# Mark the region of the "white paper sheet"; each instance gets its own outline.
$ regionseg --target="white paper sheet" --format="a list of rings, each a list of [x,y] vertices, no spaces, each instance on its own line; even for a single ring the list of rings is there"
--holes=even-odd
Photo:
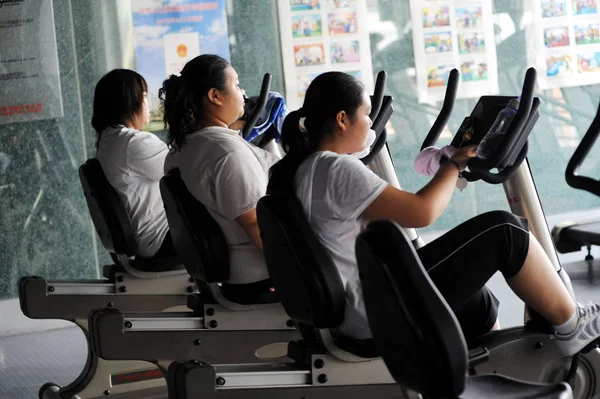
[[[418,101],[424,103],[442,100],[444,96],[449,73],[454,67],[459,70],[461,77],[457,98],[473,98],[498,93],[498,83],[497,62],[493,23],[492,6],[491,0],[454,0],[446,1],[410,0],[414,52],[417,75]]]
[[[290,110],[294,110],[302,106],[305,93],[311,81],[320,74],[329,71],[343,71],[360,79],[370,93],[373,89],[373,76],[369,36],[366,24],[367,12],[365,0],[278,0],[282,52],[285,80],[285,97]]]
[[[56,39],[53,14],[52,0],[36,1],[14,1],[0,3],[0,88],[0,124],[21,122],[54,118],[63,116],[63,109]]]
[[[530,49],[531,61],[540,72],[538,76],[538,83],[541,89],[586,85],[600,83],[600,17],[598,0],[534,0],[533,5],[534,36],[530,42]]]

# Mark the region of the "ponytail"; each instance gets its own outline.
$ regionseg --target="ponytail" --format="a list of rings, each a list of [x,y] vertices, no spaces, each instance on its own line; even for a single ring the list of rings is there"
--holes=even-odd
[[[312,152],[308,132],[300,130],[300,119],[303,118],[303,108],[290,112],[286,117],[283,124],[281,138],[281,145],[286,154],[281,160],[271,167],[270,172],[270,177],[266,193],[275,194],[289,193],[293,192],[294,182],[294,177],[298,168],[302,163]]]
[[[197,130],[203,117],[204,101],[210,89],[215,88],[223,92],[226,87],[226,69],[231,66],[226,60],[219,56],[211,54],[203,54],[189,61],[181,71],[181,76],[172,75],[164,81],[162,87],[159,91],[159,96],[164,117],[164,125],[168,132],[167,137],[167,144],[176,149],[181,149],[187,135]]]
[[[303,107],[287,115],[282,128],[281,143],[286,155],[271,168],[267,194],[294,194],[294,182],[296,173],[301,164],[313,153],[317,151],[323,140],[335,130],[336,116],[342,110],[351,116],[355,115],[363,100],[364,88],[360,82],[350,75],[340,72],[327,72],[316,77],[307,89]]]
[[[189,90],[183,77],[171,75],[163,82],[162,86],[159,90],[159,96],[163,113],[163,118],[165,129],[167,129],[167,144],[176,149],[180,149],[184,142],[185,136],[195,131],[198,124],[196,117],[198,111],[196,106],[194,93]]]

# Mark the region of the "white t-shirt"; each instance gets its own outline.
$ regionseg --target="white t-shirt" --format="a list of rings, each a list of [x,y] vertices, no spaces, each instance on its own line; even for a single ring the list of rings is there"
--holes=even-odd
[[[341,155],[328,151],[314,153],[300,165],[295,177],[296,194],[302,205],[311,227],[320,241],[329,252],[340,274],[346,293],[346,305],[344,319],[338,330],[344,335],[357,339],[366,339],[372,337],[368,323],[360,282],[355,251],[356,238],[363,228],[364,223],[358,219],[362,213],[379,195],[389,184],[370,170],[358,159],[351,155]]]
[[[164,160],[168,152],[167,146],[155,134],[139,131],[121,126],[106,129],[101,133],[96,156],[102,167],[108,181],[120,196],[130,217],[138,247],[137,254],[146,257],[151,257],[159,250],[169,229],[159,186],[159,182],[163,175]]]
[[[207,127],[187,136],[181,150],[171,149],[165,161],[165,172],[177,167],[186,186],[192,195],[205,206],[220,227],[229,246],[230,258],[230,276],[229,283],[244,284],[260,281],[269,278],[263,254],[251,241],[247,234],[235,219],[250,210],[256,207],[258,200],[266,194],[269,168],[278,161],[278,157],[247,142],[236,131],[221,127]]]

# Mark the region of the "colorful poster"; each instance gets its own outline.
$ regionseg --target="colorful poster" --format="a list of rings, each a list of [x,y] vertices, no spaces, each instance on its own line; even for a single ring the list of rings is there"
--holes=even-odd
[[[327,71],[336,70],[351,74],[364,83],[368,91],[373,91],[373,74],[371,60],[369,36],[366,24],[366,0],[278,0],[281,31],[281,38],[286,90],[286,102],[291,110],[301,107],[307,89],[313,79],[320,74]]]
[[[178,74],[187,62],[200,54],[207,53],[217,54],[229,61],[230,55],[225,0],[131,0],[133,20],[136,64],[136,69],[147,81],[149,88],[148,97],[151,109],[151,121],[146,130],[159,130],[163,128],[158,91],[165,79],[172,74]]]
[[[600,62],[600,13],[598,9],[598,0],[534,0],[533,5],[534,27],[529,34],[534,36],[528,39],[528,51],[531,63],[536,65],[538,72],[538,85],[543,89],[587,85],[600,83],[600,70],[598,66]]]
[[[12,0],[14,1],[0,1],[0,69],[0,124],[13,123],[63,117],[63,108],[52,0],[32,1]]]
[[[459,69],[461,80],[456,98],[478,97],[498,93],[498,82],[497,63],[492,14],[492,0],[410,0],[413,31],[413,43],[417,75],[418,101],[422,103],[443,100],[450,70]]]

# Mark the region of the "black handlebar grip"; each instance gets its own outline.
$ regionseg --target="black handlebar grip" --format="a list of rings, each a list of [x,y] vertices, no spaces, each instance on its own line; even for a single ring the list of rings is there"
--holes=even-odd
[[[376,118],[379,113],[382,104],[387,78],[387,73],[384,71],[380,71],[377,76],[375,86],[374,93],[372,99],[370,118],[373,120]]]
[[[535,86],[536,82],[536,70],[533,68],[529,68],[526,73],[518,109],[510,124],[504,136],[502,141],[495,152],[487,159],[474,158],[469,161],[469,169],[477,172],[488,171],[498,166],[509,154],[513,149],[520,134],[532,110]]]
[[[425,148],[434,145],[437,141],[449,119],[451,115],[456,97],[459,83],[459,71],[455,68],[450,71],[445,96],[442,108],[424,141],[421,148],[421,152]]]
[[[494,157],[498,163],[506,158],[508,154],[513,148],[532,110],[535,88],[537,71],[532,67],[527,70],[525,77],[518,110],[512,121],[509,125],[503,141],[500,145],[497,152]]]
[[[476,177],[490,184],[499,184],[503,183],[511,177],[521,165],[525,159],[528,153],[528,142],[526,142],[518,155],[517,159],[512,165],[508,166],[498,173],[493,173],[489,171],[479,171]]]
[[[261,89],[260,93],[255,106],[246,123],[242,130],[242,137],[247,137],[250,132],[254,127],[259,117],[265,106],[267,100],[271,82],[271,75],[268,73],[266,73],[263,78]]]

